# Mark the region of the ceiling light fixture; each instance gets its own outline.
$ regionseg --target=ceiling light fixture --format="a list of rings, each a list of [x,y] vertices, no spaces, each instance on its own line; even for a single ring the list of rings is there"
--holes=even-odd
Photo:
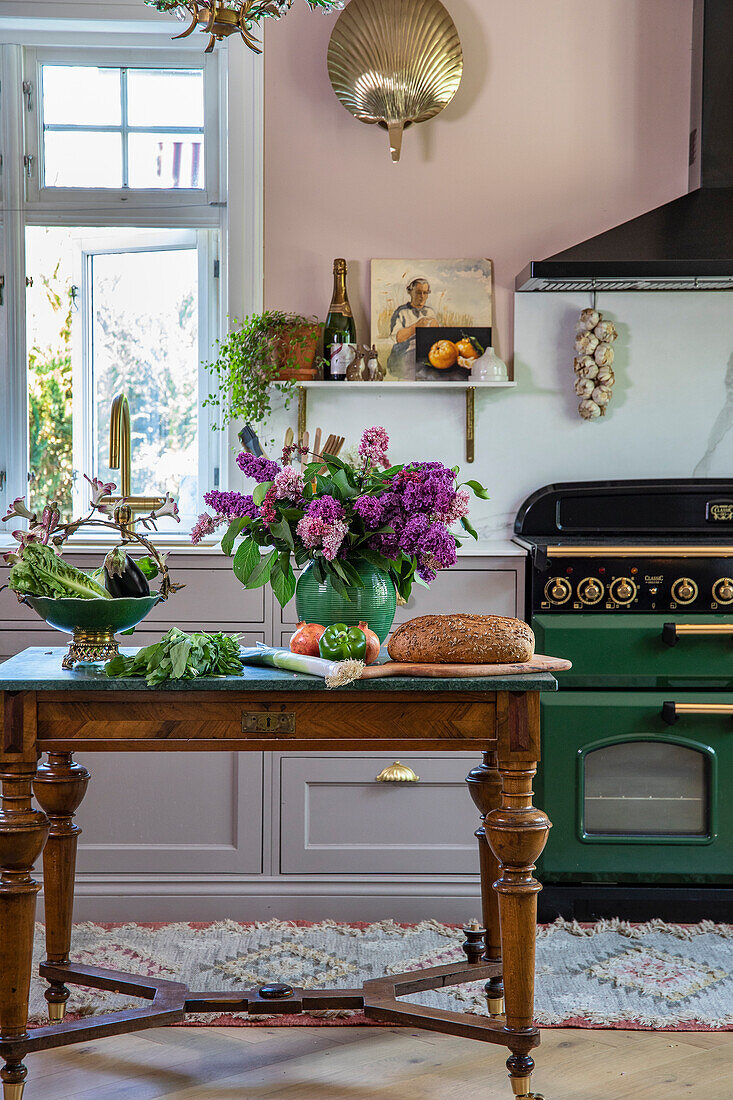
[[[173,37],[177,39],[186,38],[198,28],[210,36],[205,52],[212,52],[217,42],[235,33],[239,33],[249,48],[258,54],[262,52],[260,42],[252,33],[265,18],[280,18],[290,10],[293,0],[145,0],[146,4],[161,12],[175,14],[181,21],[190,18],[190,25],[180,34]],[[311,10],[331,11],[343,8],[345,0],[306,0]]]

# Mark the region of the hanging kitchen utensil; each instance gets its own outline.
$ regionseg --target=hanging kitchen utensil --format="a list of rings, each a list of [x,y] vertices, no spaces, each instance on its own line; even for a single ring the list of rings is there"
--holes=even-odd
[[[328,50],[328,70],[333,88],[342,105],[359,120],[369,124],[378,124],[388,130],[392,160],[396,162],[400,159],[403,130],[412,124],[426,121],[441,112],[452,99],[460,84],[463,68],[462,48],[456,27],[440,0],[351,0],[336,22]]]

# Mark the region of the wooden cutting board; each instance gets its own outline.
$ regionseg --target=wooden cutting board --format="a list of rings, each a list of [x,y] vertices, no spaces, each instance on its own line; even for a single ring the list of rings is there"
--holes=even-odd
[[[570,661],[539,654],[535,654],[531,660],[523,663],[470,665],[466,664],[429,664],[390,662],[372,665],[365,668],[361,675],[361,679],[370,679],[386,677],[405,676],[436,678],[471,678],[507,676],[544,672],[552,673],[569,670],[573,665]]]

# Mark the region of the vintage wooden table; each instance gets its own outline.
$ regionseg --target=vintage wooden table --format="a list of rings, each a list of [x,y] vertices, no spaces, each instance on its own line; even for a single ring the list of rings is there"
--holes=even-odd
[[[34,1051],[182,1021],[188,1012],[298,1013],[327,1008],[361,1009],[368,1018],[411,1025],[509,1047],[508,1069],[514,1096],[531,1097],[532,1050],[540,1041],[533,1019],[536,904],[540,886],[533,876],[534,864],[546,842],[550,821],[532,803],[532,783],[539,755],[539,692],[557,689],[550,672],[464,679],[407,677],[366,681],[328,692],[317,679],[270,669],[245,669],[241,677],[181,682],[150,690],[140,680],[111,680],[93,666],[62,672],[63,649],[32,648],[0,665],[0,773],[2,780],[0,819],[0,1047],[3,1100],[21,1100],[27,1071],[23,1058]],[[76,848],[79,830],[72,820],[88,786],[89,772],[73,760],[73,752],[287,750],[482,751],[483,759],[466,779],[482,820],[478,833],[484,931],[468,931],[464,949],[466,961],[366,982],[361,989],[312,991],[276,984],[239,992],[195,992],[182,984],[83,966],[69,960]],[[47,957],[39,969],[46,981],[50,1026],[26,1030],[37,883],[32,878],[33,865],[43,851]],[[429,1009],[398,999],[420,991],[486,978],[487,1017]],[[70,984],[119,991],[142,999],[141,1008],[79,1020],[63,1020]]]

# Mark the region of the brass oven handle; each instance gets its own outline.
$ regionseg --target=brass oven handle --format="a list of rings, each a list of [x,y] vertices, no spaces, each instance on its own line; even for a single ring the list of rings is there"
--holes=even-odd
[[[687,635],[705,636],[722,635],[733,636],[733,624],[680,624],[673,622],[668,622],[663,624],[662,633],[662,641],[670,647],[676,644],[680,636]]]
[[[415,783],[419,782],[419,776],[407,765],[402,764],[398,759],[390,765],[384,768],[375,778],[375,782],[386,783]]]
[[[661,715],[666,724],[673,725],[681,715],[723,715],[733,718],[733,704],[711,703],[677,703],[673,701],[665,701],[662,706]]]

